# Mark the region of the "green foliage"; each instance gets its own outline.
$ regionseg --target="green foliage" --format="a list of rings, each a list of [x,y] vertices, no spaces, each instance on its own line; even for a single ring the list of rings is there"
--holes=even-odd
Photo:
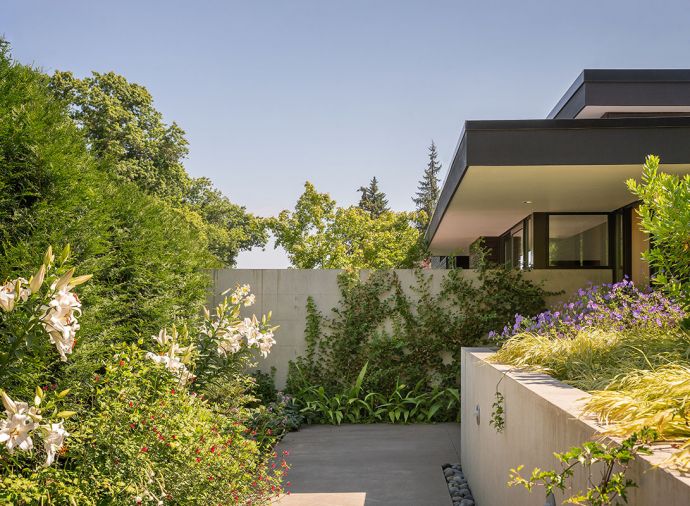
[[[36,383],[48,393],[41,406],[42,416],[68,417],[68,413],[53,413],[52,391],[69,392],[69,409],[78,413],[64,423],[69,435],[52,466],[15,465],[27,454],[0,450],[0,502],[4,504],[134,504],[139,496],[145,503],[170,492],[170,504],[265,503],[278,490],[277,475],[270,472],[267,449],[276,439],[250,431],[254,411],[248,407],[254,400],[248,393],[251,383],[234,362],[196,387],[217,402],[206,401],[163,366],[146,357],[138,345],[177,321],[180,329],[192,329],[190,340],[205,324],[200,314],[210,280],[207,269],[218,264],[209,251],[209,230],[191,204],[174,202],[179,173],[174,153],[158,152],[139,138],[151,157],[168,157],[165,161],[147,160],[115,159],[120,149],[107,144],[101,156],[93,150],[98,137],[89,138],[90,152],[84,142],[85,129],[77,127],[63,104],[55,98],[46,75],[11,60],[6,45],[0,44],[0,285],[5,306],[8,293],[21,292],[33,280],[5,285],[5,280],[36,273],[43,252],[51,244],[75,244],[70,263],[79,272],[93,273],[93,280],[79,289],[80,301],[66,320],[79,316],[79,340],[62,349],[69,354],[69,362],[59,361],[55,348],[60,338],[71,344],[64,334],[40,335],[48,309],[41,302],[57,279],[70,272],[61,257],[47,273],[43,291],[33,291],[18,308],[0,308],[0,387],[20,402],[33,399]],[[106,125],[113,144],[136,132],[124,126],[121,132]],[[161,178],[161,195],[146,194],[149,177]],[[159,174],[142,174],[149,164],[161,163]],[[177,133],[170,129],[159,140],[174,143]],[[130,167],[133,181],[117,172]],[[131,100],[144,100],[143,90],[130,90],[137,95]]]
[[[369,213],[374,218],[379,218],[384,212],[389,212],[388,203],[385,193],[379,190],[377,178],[373,176],[368,187],[361,186],[358,191],[362,193],[358,206],[361,209]]]
[[[90,153],[99,161],[98,168],[115,176],[115,180],[131,182],[143,192],[173,207],[204,235],[209,250],[223,265],[234,265],[238,252],[266,244],[267,234],[263,221],[249,213],[242,207],[232,203],[205,178],[193,179],[184,171],[183,160],[188,154],[188,144],[183,130],[175,123],[168,125],[163,122],[162,115],[153,105],[153,98],[145,87],[128,81],[123,77],[112,72],[102,74],[94,72],[91,77],[77,79],[71,73],[58,71],[50,79],[50,89],[60,100],[69,105],[70,115],[79,126],[86,140]]]
[[[251,422],[252,434],[256,434],[256,439],[262,447],[272,448],[277,440],[280,440],[283,436],[289,432],[299,430],[304,421],[304,416],[300,411],[300,407],[292,396],[285,395],[281,392],[277,392],[275,401],[262,405],[252,409],[252,418]]]
[[[374,423],[378,422],[399,423],[427,422],[451,420],[457,420],[459,415],[459,391],[454,388],[442,389],[438,387],[428,391],[421,382],[411,389],[404,384],[398,383],[389,395],[362,390],[368,364],[364,364],[353,384],[337,394],[328,394],[323,386],[306,386],[296,394],[296,398],[302,412],[310,423],[324,423],[338,425],[343,422],[352,423]]]
[[[145,87],[129,82],[123,77],[112,72],[103,74],[95,72],[89,77],[82,79],[75,78],[71,72],[56,71],[50,80],[50,86],[56,95],[70,104],[70,114],[80,126],[91,151],[97,158],[110,161],[106,167],[116,175],[134,183],[147,193],[166,198],[181,199],[189,182],[181,160],[188,155],[188,145],[182,129],[175,123],[167,125],[163,122],[161,113],[153,107],[153,98]]]
[[[686,310],[690,308],[690,243],[690,174],[682,177],[658,171],[660,160],[658,156],[650,155],[646,158],[641,181],[629,180],[627,184],[632,193],[642,201],[638,209],[642,229],[650,235],[650,249],[642,255],[654,271],[653,282],[685,306]]]
[[[270,227],[276,238],[276,246],[281,246],[286,250],[293,267],[308,269],[318,268],[385,269],[411,267],[422,257],[423,249],[419,233],[414,224],[417,219],[417,213],[385,211],[377,217],[357,207],[340,208],[328,194],[318,193],[312,184],[307,182],[293,212],[283,210],[277,218],[270,219]]]
[[[505,425],[505,420],[504,416],[505,410],[505,400],[503,395],[500,391],[496,390],[495,395],[495,400],[492,406],[492,411],[491,418],[489,424],[494,427],[497,433],[503,432]]]
[[[420,221],[419,227],[424,231],[433,214],[437,202],[440,195],[439,179],[438,175],[441,168],[441,164],[438,160],[438,155],[435,144],[432,140],[429,150],[429,162],[418,185],[418,190],[412,200],[417,205],[417,210],[424,213],[424,219]]]
[[[264,453],[257,442],[246,436],[247,428],[242,421],[250,415],[239,408],[232,417],[227,409],[220,413],[217,407],[181,387],[177,377],[145,357],[143,351],[135,345],[117,347],[115,357],[106,367],[105,374],[98,378],[93,415],[85,419],[65,458],[67,468],[73,463],[91,471],[90,485],[100,501],[109,504],[132,504],[138,496],[147,502],[164,501],[171,504],[205,504],[228,503],[231,498],[235,503],[260,502],[272,495],[271,488],[279,485],[282,470],[271,472]],[[263,476],[253,486],[247,475],[255,477]]]
[[[627,503],[627,488],[638,486],[625,476],[626,470],[638,454],[651,454],[647,445],[657,439],[655,432],[645,428],[618,444],[608,445],[596,442],[586,442],[580,447],[574,447],[563,453],[553,453],[563,467],[560,471],[544,471],[536,467],[529,478],[524,478],[520,473],[524,465],[511,470],[509,486],[524,486],[529,492],[536,486],[544,486],[547,499],[555,490],[565,491],[570,489],[569,480],[573,477],[576,467],[582,466],[588,477],[589,488],[585,491],[579,491],[565,499],[565,503],[581,505],[600,506],[618,504],[618,498]],[[600,482],[595,485],[592,475],[592,466],[599,463],[603,466]]]
[[[479,273],[476,282],[470,282],[460,270],[448,271],[436,296],[431,291],[432,273],[419,270],[410,296],[406,294],[395,272],[387,271],[372,272],[365,281],[354,275],[340,276],[341,300],[330,318],[322,317],[312,300],[307,303],[307,352],[292,365],[288,376],[287,391],[296,394],[306,386],[321,386],[329,397],[341,392],[352,384],[365,363],[369,363],[369,373],[365,380],[365,390],[386,393],[393,392],[398,382],[410,385],[421,383],[428,388],[438,385],[455,385],[459,379],[460,347],[479,344],[490,330],[500,328],[518,312],[537,314],[544,306],[544,290],[523,278],[520,272],[499,267],[484,265]]]
[[[251,374],[255,384],[252,390],[253,395],[259,400],[261,405],[267,405],[277,400],[277,390],[275,386],[275,378],[276,368],[272,366],[270,374],[263,372],[259,370],[255,371]]]
[[[192,321],[197,317],[210,280],[206,269],[216,264],[208,251],[206,234],[190,221],[185,213],[154,197],[145,194],[132,183],[115,179],[104,173],[108,160],[96,163],[85,147],[83,137],[63,106],[49,90],[47,77],[31,68],[12,61],[5,47],[0,57],[0,191],[0,256],[0,280],[31,272],[40,264],[40,253],[51,244],[73,244],[72,261],[77,271],[93,273],[94,280],[79,294],[90,309],[80,321],[85,338],[74,359],[69,365],[69,376],[87,378],[103,359],[109,343],[137,340],[138,335],[150,336],[175,317]]]

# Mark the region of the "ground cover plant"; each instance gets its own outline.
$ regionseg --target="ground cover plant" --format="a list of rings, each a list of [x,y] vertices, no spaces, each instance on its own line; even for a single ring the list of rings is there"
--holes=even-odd
[[[326,392],[323,386],[306,386],[297,393],[295,399],[305,420],[310,423],[323,423],[337,425],[344,423],[406,423],[444,421],[459,421],[459,407],[460,399],[458,389],[435,387],[430,389],[420,382],[412,388],[398,382],[392,392],[387,395],[373,391],[365,391],[362,387],[367,371],[368,364],[364,365],[353,385],[341,392],[331,395]]]
[[[545,291],[525,279],[519,271],[482,263],[476,282],[471,282],[458,270],[447,271],[439,294],[432,294],[430,272],[418,271],[411,295],[407,295],[394,271],[372,272],[365,281],[352,273],[340,277],[342,299],[330,317],[326,317],[310,298],[307,305],[306,353],[290,365],[286,389],[304,407],[311,405],[312,411],[321,413],[315,420],[348,420],[368,421],[455,420],[457,412],[452,393],[458,384],[460,347],[479,344],[491,328],[505,325],[518,310],[533,315],[544,309]],[[382,406],[396,403],[409,407],[419,404],[419,408],[387,411]],[[360,380],[361,371],[367,372]]]

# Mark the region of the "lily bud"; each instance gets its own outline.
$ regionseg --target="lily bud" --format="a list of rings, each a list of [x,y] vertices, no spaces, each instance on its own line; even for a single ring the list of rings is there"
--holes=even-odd
[[[88,281],[92,278],[92,274],[87,274],[89,275],[83,275],[75,277],[74,277],[69,281],[69,285],[72,287],[80,285]]]
[[[31,291],[31,293],[35,293],[39,290],[43,283],[45,277],[46,271],[46,266],[42,265],[39,270],[31,279],[29,283],[29,287]]]
[[[52,250],[52,246],[49,246],[44,256],[44,259],[43,264],[49,267],[51,266],[54,260],[54,256]]]
[[[72,277],[74,273],[74,268],[73,268],[69,270],[55,283],[55,288],[56,290],[60,290],[67,286],[72,278]]]

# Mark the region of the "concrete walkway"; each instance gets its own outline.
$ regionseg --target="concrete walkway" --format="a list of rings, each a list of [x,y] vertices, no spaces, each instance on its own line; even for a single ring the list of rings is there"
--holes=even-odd
[[[288,461],[292,468],[289,473],[291,495],[280,499],[275,503],[284,506],[373,506],[379,505],[450,506],[451,502],[441,465],[445,463],[460,462],[460,425],[448,424],[391,425],[387,424],[327,426],[323,425],[306,427],[298,432],[288,434],[281,443],[278,450],[289,450]]]

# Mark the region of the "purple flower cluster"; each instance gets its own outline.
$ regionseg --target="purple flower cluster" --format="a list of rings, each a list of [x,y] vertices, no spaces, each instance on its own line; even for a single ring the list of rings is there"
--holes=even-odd
[[[560,310],[542,312],[534,318],[524,317],[516,313],[514,323],[505,327],[501,333],[491,332],[488,337],[498,340],[502,340],[522,332],[527,332],[568,338],[584,328],[599,328],[609,330],[622,330],[647,327],[666,328],[677,326],[687,316],[682,308],[660,292],[649,289],[641,290],[635,287],[632,281],[625,279],[617,283],[593,286],[587,289],[580,289],[576,298],[564,304]]]

